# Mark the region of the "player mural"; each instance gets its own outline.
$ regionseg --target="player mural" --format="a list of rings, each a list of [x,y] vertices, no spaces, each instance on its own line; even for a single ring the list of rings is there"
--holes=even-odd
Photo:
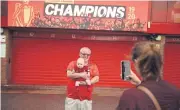
[[[115,2],[110,2],[106,3],[102,2],[82,2],[74,0],[54,0],[38,1],[34,1],[24,0],[20,2],[11,2],[8,4],[10,8],[11,7],[8,13],[12,13],[13,11],[13,16],[9,18],[8,22],[10,26],[23,27],[34,27],[57,28],[78,29],[99,30],[110,30],[115,31],[113,30],[128,31],[146,31],[147,29],[148,7],[148,2]],[[107,5],[102,5],[105,4]]]

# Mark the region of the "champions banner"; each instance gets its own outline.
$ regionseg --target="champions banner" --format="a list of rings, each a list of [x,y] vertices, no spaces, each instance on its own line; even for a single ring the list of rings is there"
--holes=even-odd
[[[8,4],[8,26],[19,27],[31,27],[54,28],[58,28],[77,29],[100,30],[109,30],[130,31],[147,31],[148,8],[148,1],[128,1],[124,2],[120,1],[89,1],[63,0],[56,0],[36,1],[23,0],[21,1],[9,1]]]

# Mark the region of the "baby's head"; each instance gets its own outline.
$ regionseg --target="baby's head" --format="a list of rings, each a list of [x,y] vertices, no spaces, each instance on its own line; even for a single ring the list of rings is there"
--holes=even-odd
[[[85,63],[83,58],[78,58],[77,61],[77,67],[79,68],[83,68],[84,67],[84,63]]]

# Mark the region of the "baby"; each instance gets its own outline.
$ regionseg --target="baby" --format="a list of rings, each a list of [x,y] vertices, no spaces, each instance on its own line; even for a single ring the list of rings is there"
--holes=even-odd
[[[87,85],[91,85],[90,77],[90,73],[88,67],[89,66],[85,66],[85,63],[83,58],[78,58],[77,61],[77,66],[76,64],[77,68],[76,67],[74,71],[76,72],[80,72],[78,73],[83,72],[87,72],[88,76],[87,80],[86,78],[85,81],[87,84]],[[75,83],[75,85],[77,88],[80,84],[80,81],[77,80]]]

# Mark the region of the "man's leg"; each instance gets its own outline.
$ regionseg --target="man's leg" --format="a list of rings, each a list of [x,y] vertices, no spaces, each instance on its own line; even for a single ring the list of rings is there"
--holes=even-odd
[[[92,110],[92,100],[88,101],[90,100],[84,100],[82,101],[81,102],[81,110]]]
[[[79,109],[80,107],[79,106],[80,100],[69,98],[67,97],[65,100],[65,110],[81,110]]]

